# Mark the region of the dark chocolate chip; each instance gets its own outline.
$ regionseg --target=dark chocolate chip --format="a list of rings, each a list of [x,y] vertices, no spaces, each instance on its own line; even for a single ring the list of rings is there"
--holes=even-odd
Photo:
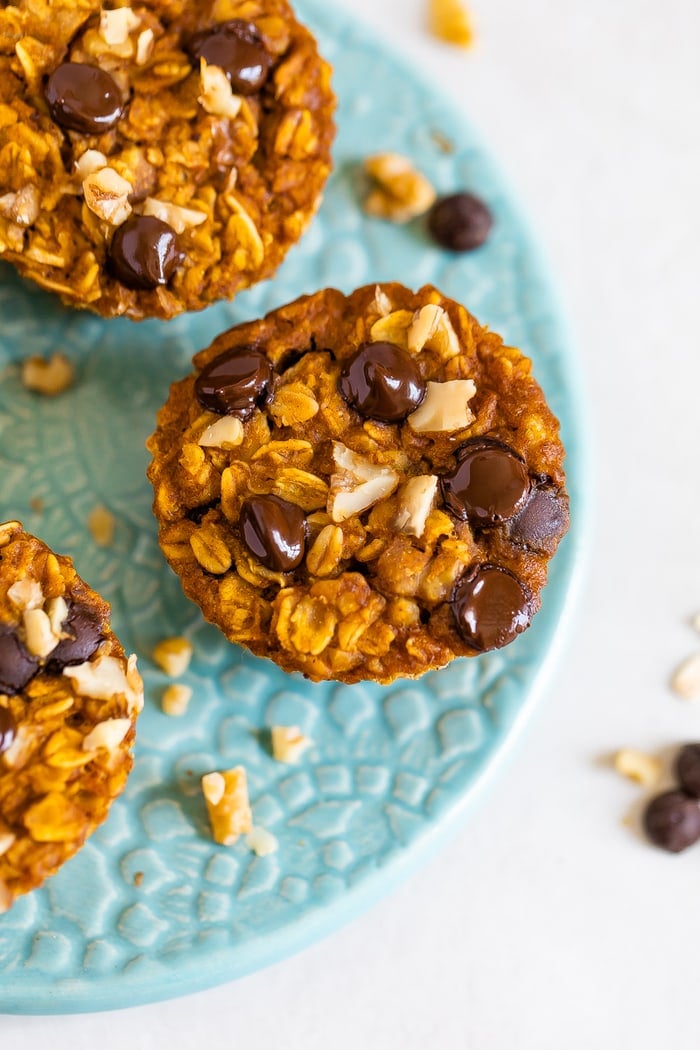
[[[676,770],[683,789],[690,795],[696,798],[700,798],[700,744],[688,744],[681,749],[677,757]]]
[[[14,741],[16,726],[12,714],[8,708],[0,706],[0,754],[8,750]]]
[[[178,249],[176,232],[170,225],[153,216],[135,216],[131,217],[118,228],[113,237],[109,252],[111,270],[116,278],[127,287],[139,290],[149,290],[168,283],[182,260],[182,256]]]
[[[10,695],[20,692],[28,683],[38,670],[39,661],[27,651],[14,630],[3,625],[0,629],[0,691]]]
[[[196,33],[189,42],[188,51],[194,61],[198,62],[203,58],[208,64],[222,68],[229,80],[235,93],[245,95],[252,95],[259,91],[265,83],[273,63],[273,58],[266,50],[260,33],[253,24],[240,19],[234,19]]]
[[[53,673],[59,673],[66,666],[82,663],[90,659],[104,638],[101,623],[91,611],[78,604],[71,604],[69,608],[68,616],[62,625],[62,632],[68,636],[62,639],[50,654],[47,669]]]
[[[419,406],[425,397],[426,387],[414,358],[405,350],[389,342],[363,343],[353,356],[344,364],[340,377],[340,390],[343,396],[362,416],[386,422],[397,422],[404,419]]]
[[[484,202],[470,193],[463,192],[439,199],[430,210],[428,217],[428,227],[435,241],[442,247],[455,252],[472,251],[485,243],[493,226],[493,219],[490,211]]]
[[[569,523],[568,497],[550,488],[533,488],[528,500],[510,523],[509,537],[514,544],[539,552],[552,553],[558,542],[567,530]]]
[[[244,420],[250,417],[256,408],[264,404],[274,380],[275,374],[271,365],[264,353],[251,346],[243,346],[228,350],[218,356],[205,367],[195,381],[195,393],[199,401],[205,408],[222,415],[230,414]]]
[[[485,527],[501,524],[514,516],[525,503],[530,491],[530,480],[526,465],[514,450],[494,439],[476,438],[462,445],[456,450],[457,466],[452,472],[441,477],[441,487],[444,501],[448,509],[460,520],[467,520],[473,525]]]
[[[648,805],[644,814],[644,827],[647,835],[654,844],[668,851],[675,853],[681,852],[692,845],[700,839],[700,803],[681,790],[672,790],[655,797]]]
[[[114,127],[122,116],[124,103],[119,87],[111,75],[97,66],[81,63],[68,62],[61,64],[49,77],[44,90],[52,119],[62,128],[88,134],[100,134]]]
[[[244,501],[240,514],[240,524],[242,539],[249,550],[262,564],[276,572],[290,572],[303,562],[306,546],[307,525],[303,509],[273,494],[251,497]]]
[[[530,595],[521,581],[509,571],[498,566],[486,564],[474,567],[458,581],[451,603],[452,611],[459,633],[466,643],[479,652],[484,652],[505,646],[530,625],[532,614]]]

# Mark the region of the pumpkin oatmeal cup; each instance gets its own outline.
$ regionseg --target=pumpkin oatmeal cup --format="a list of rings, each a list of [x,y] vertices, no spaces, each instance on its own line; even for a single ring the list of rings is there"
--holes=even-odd
[[[55,555],[42,541],[28,534],[17,521],[0,524],[0,912],[9,909],[15,897],[37,887],[80,849],[88,835],[106,819],[111,803],[121,793],[131,768],[136,718],[143,704],[143,689],[134,656],[127,658],[120,643],[109,627],[109,606],[78,577],[69,558]]]
[[[470,656],[507,645],[528,627],[538,608],[549,562],[568,526],[569,512],[558,423],[531,372],[531,360],[480,325],[465,308],[428,286],[415,293],[398,284],[363,287],[348,297],[331,288],[300,299],[260,320],[230,329],[194,358],[195,372],[173,385],[149,445],[161,548],[187,594],[230,640],[314,680],[389,682],[443,666],[457,656]]]
[[[67,304],[90,309],[106,317],[165,318],[204,307],[272,275],[315,213],[329,172],[335,102],[330,85],[330,68],[318,54],[314,37],[296,20],[287,0],[161,0],[107,7],[94,0],[22,0],[0,7],[0,256],[42,287],[57,293]]]

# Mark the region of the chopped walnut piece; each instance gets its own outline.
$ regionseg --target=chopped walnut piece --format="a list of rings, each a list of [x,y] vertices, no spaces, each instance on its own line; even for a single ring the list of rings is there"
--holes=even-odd
[[[59,638],[53,631],[49,617],[43,609],[34,608],[24,610],[23,619],[24,640],[28,652],[34,656],[45,659],[58,644]]]
[[[202,447],[227,448],[238,446],[243,442],[245,432],[242,422],[237,418],[231,415],[222,417],[205,429],[198,440],[198,444]]]
[[[437,489],[438,480],[437,476],[430,475],[411,477],[401,488],[398,495],[399,507],[396,519],[396,528],[405,533],[419,538],[423,536],[428,516],[433,506]]]
[[[118,226],[125,222],[133,210],[128,198],[132,190],[132,185],[112,168],[108,166],[99,169],[86,177],[82,184],[85,201],[90,210],[102,220],[114,226]]]
[[[202,57],[200,76],[201,92],[198,101],[207,112],[213,115],[232,119],[239,115],[242,104],[242,98],[234,94],[230,83],[223,69],[215,65],[208,64]]]
[[[456,356],[460,353],[460,347],[458,339],[446,310],[436,304],[428,304],[416,312],[407,333],[407,346],[410,352],[417,353],[424,349],[433,350],[446,360]]]
[[[443,383],[428,382],[425,398],[419,408],[408,417],[409,426],[416,432],[449,432],[462,429],[474,421],[474,415],[467,404],[477,391],[473,380],[451,380]]]
[[[101,505],[96,505],[88,516],[87,525],[94,542],[101,547],[107,547],[111,546],[114,536],[116,522],[113,514],[105,507]]]
[[[213,837],[217,843],[228,846],[234,844],[241,834],[245,834],[253,830],[252,814],[248,796],[247,777],[244,767],[239,766],[227,771],[207,773],[202,778],[202,787],[211,824]]]
[[[32,225],[38,217],[40,212],[40,195],[36,186],[29,184],[16,192],[10,192],[0,196],[0,215],[20,226],[27,227]]]
[[[36,580],[25,578],[14,582],[7,590],[7,597],[14,606],[21,610],[38,609],[43,608],[44,602],[44,594],[40,583]]]
[[[367,158],[364,163],[364,170],[375,183],[374,187],[365,198],[363,207],[368,214],[397,223],[404,223],[427,212],[436,199],[436,193],[430,182],[417,170],[409,159],[396,153],[382,153]]]
[[[646,787],[653,787],[660,779],[663,767],[660,758],[632,749],[621,749],[614,756],[614,768],[623,775]]]
[[[99,700],[109,700],[118,695],[124,696],[130,710],[141,710],[143,703],[143,684],[136,669],[135,658],[131,657],[125,674],[121,661],[111,656],[101,656],[96,659],[72,666],[68,666],[63,669],[63,675],[74,683],[76,689],[81,696]]]
[[[94,750],[101,747],[111,751],[117,748],[124,739],[132,726],[130,718],[111,718],[97,724],[84,738],[82,746],[84,750]]]
[[[48,360],[36,355],[31,356],[22,363],[21,380],[26,389],[47,396],[56,396],[64,392],[73,385],[75,376],[74,368],[70,360],[61,351],[55,351]]]
[[[198,226],[206,221],[207,216],[204,212],[153,198],[148,196],[143,202],[142,211],[144,215],[153,216],[168,224],[179,234],[183,233],[186,229]]]
[[[304,734],[298,726],[287,726],[277,725],[272,727],[271,732],[272,751],[274,759],[279,762],[287,764],[297,764],[305,751],[313,745],[313,740]]]
[[[279,847],[278,839],[268,830],[259,826],[253,826],[250,832],[245,835],[245,845],[254,852],[259,857],[267,856],[276,852]]]
[[[185,637],[171,637],[163,640],[154,648],[152,656],[155,663],[167,674],[172,677],[178,677],[187,671],[193,654],[193,646]]]
[[[108,165],[107,157],[101,151],[92,149],[87,149],[75,163],[74,175],[82,183],[87,177],[104,168]]]
[[[135,60],[137,65],[141,66],[145,64],[151,56],[153,49],[155,37],[152,29],[148,28],[140,33],[137,39]]]
[[[109,10],[101,11],[99,32],[105,42],[110,46],[120,46],[128,40],[130,33],[140,26],[142,20],[128,6]]]
[[[428,7],[428,21],[430,30],[434,36],[441,40],[461,47],[468,48],[473,44],[474,35],[471,21],[467,10],[462,0],[429,0]]]
[[[353,515],[358,514],[391,495],[399,483],[400,479],[399,475],[389,468],[376,465],[352,451],[340,442],[333,442],[333,455],[337,470],[330,478],[330,492],[327,509],[332,521],[336,523],[344,521]]]
[[[161,700],[161,706],[164,713],[173,717],[180,717],[186,714],[191,699],[193,694],[193,689],[185,684],[173,683],[164,690]]]
[[[680,698],[691,700],[700,698],[700,653],[696,653],[684,661],[676,670],[671,680],[671,688]]]
[[[63,626],[67,618],[69,612],[67,603],[62,595],[48,600],[44,607],[49,619],[52,632],[57,638],[61,637]]]

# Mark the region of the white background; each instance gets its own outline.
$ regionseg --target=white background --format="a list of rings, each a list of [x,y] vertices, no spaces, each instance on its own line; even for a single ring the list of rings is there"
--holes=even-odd
[[[666,683],[675,663],[700,645],[688,621],[700,608],[699,516],[700,268],[700,4],[688,0],[471,0],[480,35],[477,49],[465,55],[431,41],[423,29],[423,0],[352,0],[354,9],[463,106],[520,193],[553,265],[583,361],[593,446],[595,519],[585,590],[567,650],[516,754],[448,845],[393,895],[349,927],[301,955],[232,985],[176,1001],[112,1014],[57,1018],[0,1018],[2,1046],[118,1050],[160,1047],[315,1050],[628,1050],[696,1050],[700,1045],[698,946],[700,942],[700,847],[676,858],[653,849],[622,822],[640,800],[642,791],[610,770],[605,756],[623,744],[656,751],[700,736],[700,708],[673,698]]]

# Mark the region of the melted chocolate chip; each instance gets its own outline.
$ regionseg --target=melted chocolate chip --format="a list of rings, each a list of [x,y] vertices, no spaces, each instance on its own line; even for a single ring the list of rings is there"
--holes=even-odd
[[[479,652],[484,652],[505,646],[530,625],[532,614],[530,597],[524,585],[509,571],[500,567],[486,564],[472,568],[457,584],[451,603],[452,610],[458,631],[465,642]]]
[[[362,416],[386,422],[397,422],[404,419],[419,406],[425,397],[426,387],[414,358],[405,350],[389,342],[363,343],[354,355],[345,363],[340,376],[340,390],[343,396]]]
[[[39,662],[37,658],[29,654],[13,629],[4,625],[0,630],[0,691],[10,695],[20,692],[28,683],[38,670]]]
[[[530,492],[530,481],[527,469],[521,458],[510,448],[493,439],[477,438],[462,445],[456,452],[457,466],[452,473],[442,476],[441,485],[444,502],[450,511],[460,520],[468,520],[471,524],[482,527],[494,526],[512,518],[524,504]]]
[[[250,417],[256,408],[264,404],[276,375],[265,354],[251,346],[243,346],[228,350],[218,356],[205,367],[195,381],[195,393],[200,403],[209,410],[224,415],[230,414],[244,420]]]
[[[677,757],[676,769],[682,788],[690,795],[696,798],[700,798],[700,744],[688,744],[681,749]]]
[[[47,669],[53,673],[60,672],[66,666],[83,663],[92,656],[104,637],[100,622],[91,611],[77,604],[69,606],[68,616],[62,626],[62,630],[68,637],[61,639],[50,655]]]
[[[4,707],[0,707],[0,754],[8,750],[14,741],[16,727],[14,719],[9,709]]]
[[[245,95],[252,95],[259,91],[265,83],[273,63],[273,58],[265,49],[261,35],[253,24],[240,19],[233,19],[197,33],[190,39],[188,51],[192,59],[198,63],[203,57],[207,63],[222,68],[229,80],[235,93]]]
[[[118,228],[112,239],[109,254],[111,269],[115,277],[127,287],[139,290],[149,290],[168,283],[183,258],[178,249],[176,232],[170,225],[153,216],[136,216],[131,217]]]
[[[80,63],[67,62],[60,65],[49,77],[44,90],[52,119],[62,128],[88,134],[100,134],[114,127],[122,116],[124,104],[119,87],[111,75],[97,66]]]
[[[267,567],[278,572],[289,572],[300,565],[305,555],[307,527],[303,509],[274,495],[250,497],[242,505],[240,515],[240,525],[243,541],[252,554]]]
[[[644,812],[644,827],[647,835],[654,844],[670,852],[679,853],[692,845],[700,839],[700,807],[698,800],[679,790],[670,790],[652,799]]]
[[[479,198],[469,193],[463,192],[439,199],[430,210],[428,218],[428,228],[436,242],[442,247],[455,252],[461,252],[473,250],[481,246],[487,239],[493,224],[493,218],[487,206]]]
[[[565,495],[558,493],[550,488],[534,488],[528,500],[510,523],[509,537],[513,543],[537,552],[552,553],[560,539],[567,530],[569,522],[568,500]]]

